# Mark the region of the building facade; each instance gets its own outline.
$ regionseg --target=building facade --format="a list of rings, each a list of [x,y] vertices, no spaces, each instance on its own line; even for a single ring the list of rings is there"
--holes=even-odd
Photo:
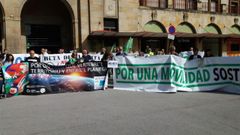
[[[197,47],[201,50],[211,49],[215,56],[240,56],[240,0],[126,0],[35,0],[0,0],[0,5],[1,9],[0,14],[0,41],[1,49],[7,49],[12,53],[24,53],[29,49],[34,49],[38,51],[42,48],[48,48],[52,53],[57,52],[58,48],[64,48],[67,50],[87,48],[91,51],[96,51],[103,47],[111,48],[114,45],[123,46],[131,36],[134,38],[134,45],[133,49],[139,51],[144,50],[147,45],[155,50],[160,49],[167,49],[172,44],[176,46],[178,51],[183,51],[187,50],[191,47]],[[174,41],[168,39],[168,30],[170,26],[176,29]]]

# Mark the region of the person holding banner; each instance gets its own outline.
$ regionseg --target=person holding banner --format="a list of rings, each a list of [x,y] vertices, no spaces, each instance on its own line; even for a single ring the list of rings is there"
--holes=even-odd
[[[82,52],[82,56],[83,54],[82,58],[84,62],[88,62],[93,61],[93,58],[89,55],[87,50],[85,48]]]
[[[123,51],[123,47],[121,46],[120,45],[119,50],[116,54],[116,56],[127,56],[127,54]]]
[[[77,62],[77,52],[73,52],[71,55],[71,57],[67,63],[65,64],[68,65],[70,64],[70,65],[78,63]]]
[[[100,54],[103,55],[105,54],[107,50],[105,49],[107,48],[102,48],[102,50]]]
[[[194,50],[194,54],[189,57],[189,60],[197,59],[201,59],[202,58],[199,54],[198,56],[198,49],[196,47]]]
[[[46,48],[41,48],[41,54],[39,55],[44,56],[48,55],[47,50]]]
[[[61,47],[58,51],[59,54],[64,54],[65,50],[62,48]]]
[[[170,55],[174,55],[179,56],[179,55],[176,51],[176,47],[172,45],[169,49],[169,53]]]
[[[0,56],[2,60],[2,62],[4,62],[8,53],[8,50],[6,49],[4,49],[4,51]]]
[[[210,49],[207,49],[205,53],[204,57],[213,57],[213,55]]]
[[[30,50],[29,52],[30,56],[26,58],[26,61],[29,62],[40,62],[40,59],[39,58],[35,56],[35,51],[34,50]]]

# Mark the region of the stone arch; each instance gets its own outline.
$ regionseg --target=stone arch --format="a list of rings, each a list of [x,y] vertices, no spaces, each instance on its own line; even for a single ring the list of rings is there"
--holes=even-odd
[[[183,22],[179,24],[176,29],[177,32],[188,33],[196,33],[196,29],[195,28],[191,23],[187,22]]]
[[[61,2],[65,5],[69,12],[71,16],[73,22],[75,18],[75,15],[72,7],[67,0],[60,0],[60,2]],[[19,13],[18,11],[20,18],[24,7],[27,2],[32,1],[30,0],[23,0],[21,4],[20,3]]]
[[[26,37],[26,41],[22,41],[26,44],[27,49],[35,49],[39,53],[41,48],[48,48],[51,52],[56,53],[59,48],[63,48],[67,50],[72,50],[75,46],[75,41],[74,39],[75,35],[74,26],[74,22],[75,18],[73,10],[70,4],[65,0],[24,0],[21,6],[20,19],[21,17],[21,35]]]
[[[166,29],[163,24],[157,21],[154,20],[152,21],[147,22],[144,26],[144,31],[151,32],[155,32],[166,33],[167,32]]]
[[[231,25],[231,29],[230,27],[232,33],[236,34],[240,34],[240,26],[236,24],[232,26]]]
[[[221,34],[222,34],[222,32],[219,26],[218,25],[214,23],[212,23],[208,24],[205,28],[205,31],[208,33]]]

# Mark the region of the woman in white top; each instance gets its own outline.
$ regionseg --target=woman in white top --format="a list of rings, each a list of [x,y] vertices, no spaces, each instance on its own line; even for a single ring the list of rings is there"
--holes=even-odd
[[[11,54],[8,54],[7,53],[6,58],[3,64],[4,66],[8,66],[12,64],[13,64],[14,58],[15,57]]]

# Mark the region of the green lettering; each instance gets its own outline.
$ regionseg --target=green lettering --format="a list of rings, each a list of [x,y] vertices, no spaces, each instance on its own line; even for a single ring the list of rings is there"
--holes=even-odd
[[[183,74],[183,70],[177,69],[176,70],[175,81],[177,82],[182,78]]]
[[[122,79],[126,80],[127,78],[128,73],[128,69],[127,68],[123,68],[121,72]]]
[[[142,69],[137,68],[137,76],[138,80],[142,80],[143,78],[143,69],[141,68]]]
[[[185,82],[187,85],[188,81],[188,75],[186,71],[185,73]]]
[[[150,80],[151,76],[151,74],[150,70],[151,72],[150,68],[145,68],[144,71],[144,79],[146,80]]]
[[[172,80],[175,75],[176,69],[175,68],[171,68],[170,71],[170,77]]]
[[[191,83],[195,82],[195,78],[196,80],[195,75],[193,72],[189,72],[188,75],[188,82]]]
[[[169,78],[170,74],[169,76],[170,72],[169,67],[165,69],[167,70],[165,70],[164,66],[161,70],[161,74],[162,72],[161,76],[161,80],[169,80]]]
[[[197,82],[203,82],[203,80],[200,70],[198,70],[197,73]]]
[[[134,79],[133,76],[134,70],[130,68],[129,69],[128,80],[133,80]]]
[[[158,78],[157,69],[155,68],[153,68],[152,75],[152,80],[158,80]]]
[[[186,78],[185,80],[186,76],[185,77],[186,74],[184,70],[180,70],[182,71],[181,79],[180,77],[180,83],[185,84],[186,82]]]
[[[205,69],[204,71],[203,69],[203,77],[205,82],[209,81],[210,79],[210,75],[209,71]]]
[[[115,68],[116,78],[117,79],[118,79],[120,74],[120,69],[118,67],[116,70]]]

